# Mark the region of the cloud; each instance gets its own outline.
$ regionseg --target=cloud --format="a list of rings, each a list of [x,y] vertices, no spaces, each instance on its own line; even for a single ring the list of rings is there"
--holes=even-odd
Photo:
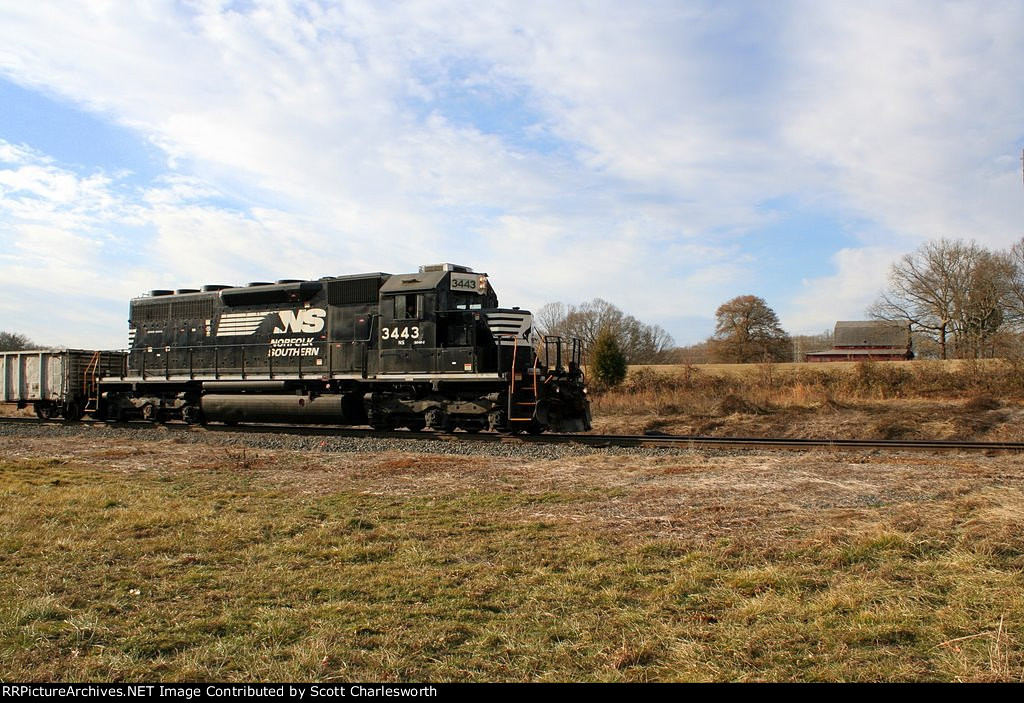
[[[790,83],[793,116],[784,134],[794,152],[830,176],[830,187],[849,209],[870,214],[876,221],[914,242],[940,237],[975,237],[989,245],[1003,245],[1020,234],[1022,207],[1017,156],[1024,136],[1024,75],[1017,69],[1024,61],[1024,6],[1014,3],[913,3],[894,6],[868,1],[856,4],[807,3],[788,35],[800,73]]]
[[[786,301],[779,311],[795,331],[818,331],[839,318],[855,316],[893,257],[934,236],[972,237],[989,246],[1005,246],[1022,233],[1019,160],[1024,112],[1024,9],[1014,3],[879,2],[636,2],[292,2],[82,3],[55,12],[37,3],[12,4],[0,15],[0,76],[61,98],[138,134],[166,155],[166,172],[157,180],[58,163],[23,146],[4,144],[0,210],[19,244],[10,250],[37,275],[56,272],[38,251],[56,245],[85,259],[119,296],[155,287],[405,269],[446,258],[489,270],[508,303],[527,305],[605,297],[642,319],[664,323],[681,341],[707,335],[716,305],[744,292]],[[816,268],[766,276],[754,252],[809,201],[856,225],[820,233],[832,243]],[[783,238],[772,261],[802,258]],[[64,289],[91,282],[65,270]],[[764,205],[778,200],[791,204],[785,212]]]
[[[301,230],[290,218],[269,210],[239,211],[203,202],[216,192],[193,181],[175,179],[143,190],[126,182],[126,177],[96,172],[80,173],[26,147],[0,141],[0,265],[3,271],[0,287],[4,320],[0,328],[21,332],[42,343],[114,347],[123,345],[127,301],[154,287],[181,287],[204,275],[215,281],[243,282],[247,270],[269,268],[266,261],[255,262],[244,255],[251,244],[266,252],[266,241],[272,238],[275,246],[288,243],[288,233]],[[278,263],[296,263],[289,247],[284,245]]]
[[[837,319],[836,310],[850,311],[846,318],[855,319],[865,319],[867,309],[878,297],[887,284],[889,264],[907,252],[890,247],[841,248],[832,258],[835,274],[802,280],[803,291],[796,297],[796,303],[781,315],[784,325],[789,329],[797,329],[809,333],[816,333],[831,328]],[[880,267],[878,262],[885,262],[885,266]]]

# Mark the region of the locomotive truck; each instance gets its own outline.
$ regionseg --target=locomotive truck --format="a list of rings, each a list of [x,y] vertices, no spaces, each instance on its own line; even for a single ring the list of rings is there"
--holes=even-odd
[[[380,272],[309,280],[290,279],[237,286],[207,285],[199,289],[155,290],[130,302],[129,345],[127,352],[45,352],[51,355],[70,354],[66,382],[46,397],[29,397],[14,377],[17,352],[3,355],[0,400],[33,405],[40,416],[76,419],[86,412],[111,420],[142,418],[157,421],[179,419],[188,422],[268,422],[367,425],[382,431],[394,428],[510,432],[579,432],[591,429],[580,340],[535,336],[530,312],[500,306],[488,276],[455,264],[422,265],[417,273],[393,275]],[[19,378],[32,374],[22,358]],[[40,352],[38,369],[46,367]]]

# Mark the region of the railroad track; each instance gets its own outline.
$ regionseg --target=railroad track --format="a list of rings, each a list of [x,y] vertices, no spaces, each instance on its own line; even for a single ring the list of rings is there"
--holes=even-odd
[[[400,431],[384,432],[361,428],[330,426],[300,426],[265,424],[210,425],[194,426],[181,423],[169,423],[162,425],[144,421],[112,423],[86,419],[76,423],[16,417],[0,417],[0,424],[35,426],[82,426],[97,425],[144,430],[162,427],[172,431],[270,433],[309,436],[352,437],[375,437],[443,442],[462,441],[485,442],[514,442],[536,444],[574,443],[597,447],[656,447],[680,449],[773,449],[778,450],[851,449],[989,452],[1024,452],[1024,442],[890,439],[892,440],[720,437],[656,434],[632,435],[564,434],[516,435]]]

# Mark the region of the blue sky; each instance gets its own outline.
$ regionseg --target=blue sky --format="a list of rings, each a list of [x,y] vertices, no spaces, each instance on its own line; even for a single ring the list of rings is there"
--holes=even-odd
[[[881,289],[891,262],[929,239],[963,237],[999,249],[1024,237],[1024,195],[1020,163],[1024,126],[1024,2],[686,1],[589,2],[343,1],[338,2],[181,0],[147,3],[0,3],[0,329],[25,333],[40,343],[113,348],[125,344],[127,300],[151,289],[378,271],[404,272],[424,263],[455,261],[489,272],[504,304],[529,307],[603,297],[644,321],[661,324],[683,345],[710,335],[716,306],[739,294],[765,297],[791,333],[818,333],[840,319],[859,319]]]

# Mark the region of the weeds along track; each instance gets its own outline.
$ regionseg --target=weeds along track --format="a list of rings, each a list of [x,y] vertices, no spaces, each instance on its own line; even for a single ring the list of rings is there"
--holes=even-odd
[[[639,435],[589,434],[506,435],[494,433],[451,433],[399,431],[384,432],[363,428],[328,426],[298,426],[267,424],[211,424],[199,426],[173,422],[162,424],[143,421],[120,423],[86,420],[71,423],[57,420],[41,420],[24,417],[0,417],[0,425],[16,431],[17,427],[42,427],[107,426],[144,432],[160,429],[174,432],[275,434],[308,437],[338,437],[416,440],[426,442],[500,443],[530,445],[574,444],[598,448],[618,447],[631,448],[784,450],[793,451],[820,449],[857,450],[992,452],[1024,452],[1024,442],[899,439],[837,439],[738,437],[714,437],[690,435],[651,434]]]

